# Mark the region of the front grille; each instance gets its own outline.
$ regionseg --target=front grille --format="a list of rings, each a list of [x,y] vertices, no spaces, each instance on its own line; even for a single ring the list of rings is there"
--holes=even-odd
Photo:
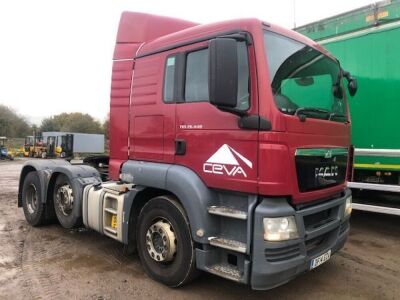
[[[321,189],[341,184],[345,181],[346,175],[347,159],[348,155],[345,148],[335,148],[331,149],[298,149],[295,158],[297,178],[299,190],[301,192],[307,192]]]
[[[338,207],[334,207],[316,213],[304,216],[304,223],[306,231],[308,231],[313,230],[322,226],[336,219],[338,215]]]
[[[275,249],[265,249],[265,257],[268,262],[277,262],[287,260],[293,258],[294,258],[300,255],[300,248],[299,244],[289,246]]]
[[[305,246],[307,254],[307,255],[311,255],[316,252],[319,252],[319,249],[323,247],[324,243],[327,239],[328,238],[327,235],[322,235],[317,237],[316,237],[305,242]]]
[[[350,225],[349,221],[345,221],[347,222],[342,223],[340,227],[340,235],[344,233],[349,227]]]

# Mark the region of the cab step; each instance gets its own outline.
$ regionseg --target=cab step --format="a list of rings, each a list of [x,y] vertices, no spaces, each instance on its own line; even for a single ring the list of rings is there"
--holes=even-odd
[[[206,267],[206,269],[209,273],[231,280],[237,282],[241,282],[242,277],[240,272],[237,268],[237,267],[229,265],[230,264],[216,264],[209,267]]]
[[[210,245],[217,247],[226,249],[242,253],[246,253],[247,249],[246,244],[242,242],[234,240],[227,239],[218,237],[210,237],[208,238]]]
[[[230,207],[222,206],[212,206],[208,207],[208,209],[209,214],[211,214],[226,217],[238,219],[242,220],[246,220],[247,218],[247,212],[235,209]]]

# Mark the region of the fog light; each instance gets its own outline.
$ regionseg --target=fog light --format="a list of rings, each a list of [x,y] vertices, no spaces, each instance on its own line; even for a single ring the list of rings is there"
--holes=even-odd
[[[295,239],[299,237],[297,229],[296,222],[294,216],[288,216],[290,217],[270,218],[263,218],[264,232],[264,240],[271,241],[281,241]]]
[[[345,211],[344,216],[346,217],[351,215],[352,209],[352,196],[350,196],[346,198],[345,207]]]

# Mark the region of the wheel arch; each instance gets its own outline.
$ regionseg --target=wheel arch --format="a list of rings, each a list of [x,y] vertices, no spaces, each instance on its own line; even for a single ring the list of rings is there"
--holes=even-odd
[[[125,222],[123,224],[124,228],[123,233],[123,243],[129,246],[128,252],[133,252],[137,245],[136,238],[136,233],[139,216],[140,213],[145,204],[150,200],[158,196],[165,195],[170,195],[178,198],[170,192],[166,190],[151,187],[137,186],[126,197],[126,201],[124,201],[124,209],[127,213],[127,217]]]
[[[139,207],[149,200],[154,197],[145,199],[146,193],[154,193],[162,192],[162,194],[155,194],[155,196],[168,194],[175,196],[185,211],[189,220],[193,239],[199,243],[208,243],[208,237],[213,235],[216,228],[218,228],[217,220],[209,215],[207,208],[211,205],[216,196],[214,192],[208,188],[197,174],[188,168],[183,166],[149,162],[129,161],[123,164],[121,174],[122,178],[130,178],[134,183],[143,187],[141,191],[134,193],[132,201],[132,207],[134,207],[133,203]],[[131,216],[131,210],[129,212]]]
[[[49,178],[46,191],[46,205],[54,210],[53,197],[56,182],[57,178],[61,175],[65,175],[71,183],[75,195],[73,200],[78,201],[78,205],[82,205],[83,197],[83,191],[85,186],[89,184],[96,184],[101,182],[100,174],[96,169],[90,166],[84,165],[73,165],[69,164],[67,165],[59,166],[54,169]],[[78,217],[82,217],[82,208],[78,212]]]
[[[28,160],[24,165],[21,171],[19,180],[18,201],[18,207],[22,207],[22,189],[24,181],[28,173],[36,171],[38,174],[41,186],[42,193],[42,197],[41,201],[46,203],[46,194],[48,181],[53,170],[58,166],[69,165],[69,163],[63,160],[45,160],[47,161],[41,160]]]

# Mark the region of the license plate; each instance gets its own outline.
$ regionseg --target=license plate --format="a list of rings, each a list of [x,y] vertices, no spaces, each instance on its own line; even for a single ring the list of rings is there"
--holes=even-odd
[[[331,250],[330,250],[325,253],[317,257],[312,260],[311,259],[310,269],[313,269],[319,266],[329,260],[331,255]]]

